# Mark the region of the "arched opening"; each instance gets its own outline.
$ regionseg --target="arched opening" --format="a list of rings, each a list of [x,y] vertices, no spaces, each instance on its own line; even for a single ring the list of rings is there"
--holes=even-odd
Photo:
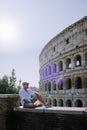
[[[48,86],[48,91],[50,94],[51,90],[51,83],[49,81]]]
[[[81,89],[82,87],[82,81],[81,77],[76,77],[75,84],[75,88],[77,89]]]
[[[66,106],[68,107],[72,107],[72,103],[70,99],[69,98],[66,102]]]
[[[57,71],[57,67],[55,63],[53,66],[53,73],[56,73]]]
[[[42,74],[44,79],[45,74],[44,71],[44,68],[42,73],[44,74]]]
[[[63,81],[62,83],[58,85],[58,89],[61,90],[63,90]]]
[[[47,68],[45,68],[45,76],[47,76]]]
[[[61,60],[59,63],[59,71],[63,71],[63,62]]]
[[[56,82],[54,80],[53,85],[53,90],[56,91]]]
[[[71,89],[71,80],[72,79],[68,78],[66,80],[66,89]]]
[[[56,85],[57,85],[59,90],[62,90],[63,89],[63,85],[65,78],[63,75],[61,78],[60,77],[56,83]]]
[[[45,91],[47,91],[47,82],[45,85]]]
[[[71,67],[71,60],[72,59],[68,58],[66,60],[66,69],[70,69]]]
[[[55,99],[53,99],[53,106],[57,106],[57,100]]]
[[[61,98],[59,101],[59,106],[63,106],[63,100]]]
[[[49,99],[49,105],[51,105],[51,99]]]
[[[51,66],[49,66],[49,74],[51,74]]]
[[[47,98],[45,98],[45,102],[47,103]]]
[[[77,67],[81,66],[81,56],[79,55],[78,54],[75,58],[75,66]]]
[[[81,100],[79,99],[77,100],[76,101],[75,106],[78,107],[83,107],[83,104]]]

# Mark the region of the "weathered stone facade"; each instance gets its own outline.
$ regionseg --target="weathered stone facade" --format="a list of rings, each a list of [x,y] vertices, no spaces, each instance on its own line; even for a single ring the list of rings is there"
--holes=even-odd
[[[46,101],[50,104],[54,106],[81,107],[86,107],[87,105],[87,16],[83,18],[65,29],[52,39],[46,45],[41,52],[39,57],[40,67],[40,72],[39,70],[40,75],[40,79],[39,86],[41,93]]]
[[[0,94],[0,130],[10,130],[10,126],[12,125],[11,122],[13,120],[13,116],[12,118],[11,113],[13,113],[13,109],[16,107],[19,107],[20,105],[20,99],[18,94]]]

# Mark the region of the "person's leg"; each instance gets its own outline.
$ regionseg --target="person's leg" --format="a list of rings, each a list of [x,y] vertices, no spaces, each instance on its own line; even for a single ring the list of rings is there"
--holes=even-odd
[[[42,103],[38,102],[39,101],[36,97],[36,96],[32,98],[31,101],[36,107],[42,106]]]
[[[36,106],[32,103],[24,103],[23,108],[35,108]]]
[[[40,95],[36,93],[35,94],[36,99],[40,101],[43,105],[46,105],[45,102],[41,96],[42,95]]]

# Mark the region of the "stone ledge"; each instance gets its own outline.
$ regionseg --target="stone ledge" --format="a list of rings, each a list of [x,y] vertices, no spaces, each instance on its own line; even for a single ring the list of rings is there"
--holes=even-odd
[[[79,115],[83,115],[86,111],[86,115],[87,113],[86,108],[82,108],[70,107],[48,107],[50,108],[42,107],[38,107],[34,109],[32,108],[27,108],[18,107],[14,108],[14,111],[29,112],[33,112],[36,113],[34,112],[38,113],[36,112],[43,113],[54,113],[67,114],[72,114],[75,115],[73,114]]]
[[[20,99],[18,94],[0,94],[0,111],[6,111],[4,112],[9,111],[13,111],[14,106],[15,107],[19,107],[20,105]]]
[[[0,98],[10,98],[19,97],[19,95],[17,94],[0,94]]]

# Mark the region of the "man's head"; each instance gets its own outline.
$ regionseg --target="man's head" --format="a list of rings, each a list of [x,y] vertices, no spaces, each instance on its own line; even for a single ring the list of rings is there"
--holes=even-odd
[[[28,88],[29,84],[28,82],[23,82],[22,84],[24,89],[26,90]]]

